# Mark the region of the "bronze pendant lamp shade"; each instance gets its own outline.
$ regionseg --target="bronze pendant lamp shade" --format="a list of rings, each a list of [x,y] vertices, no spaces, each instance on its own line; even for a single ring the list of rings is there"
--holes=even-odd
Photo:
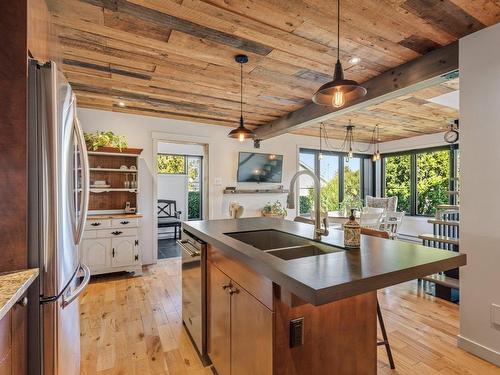
[[[338,0],[337,14],[338,18],[337,29],[337,60],[334,73],[333,80],[324,84],[317,90],[312,99],[315,104],[329,106],[337,108],[343,107],[347,102],[357,99],[366,95],[367,90],[355,81],[345,79],[343,69],[340,60],[340,0]]]
[[[248,62],[248,57],[245,55],[235,55],[235,61],[240,64],[240,82],[241,86],[240,97],[240,111],[241,113],[239,126],[235,129],[231,130],[228,135],[228,137],[237,139],[242,142],[248,139],[255,139],[256,135],[251,129],[246,128],[244,124],[243,113],[243,73],[242,69],[243,65]]]

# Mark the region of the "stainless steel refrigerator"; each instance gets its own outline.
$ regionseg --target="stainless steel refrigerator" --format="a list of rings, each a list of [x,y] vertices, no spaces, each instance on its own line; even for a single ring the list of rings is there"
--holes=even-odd
[[[29,266],[40,268],[39,282],[32,290],[29,297],[29,374],[62,375],[77,375],[80,371],[80,331],[78,298],[89,282],[90,274],[88,267],[79,262],[78,248],[81,241],[86,219],[89,193],[89,178],[87,154],[83,133],[76,115],[76,99],[71,87],[54,62],[40,63],[34,60],[28,60],[28,114],[29,210],[28,214],[29,236]]]

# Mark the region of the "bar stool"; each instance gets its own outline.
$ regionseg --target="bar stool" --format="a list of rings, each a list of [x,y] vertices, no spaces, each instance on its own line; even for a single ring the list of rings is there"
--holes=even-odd
[[[391,369],[395,369],[395,366],[390,345],[387,334],[382,314],[378,300],[377,296],[377,315],[379,324],[381,329],[383,340],[377,342],[377,346],[384,345],[386,349],[387,354],[390,366]],[[385,231],[376,230],[369,228],[361,227],[361,234],[368,235],[381,238],[389,239],[389,233]]]

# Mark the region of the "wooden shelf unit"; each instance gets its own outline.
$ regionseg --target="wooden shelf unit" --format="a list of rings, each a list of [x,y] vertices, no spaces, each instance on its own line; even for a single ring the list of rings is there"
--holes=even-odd
[[[95,180],[105,180],[109,187],[104,187],[100,188],[95,186],[90,188],[89,208],[89,213],[118,212],[125,209],[126,202],[130,202],[131,207],[137,208],[137,195],[139,191],[138,168],[138,160],[141,150],[139,149],[124,149],[122,153],[119,149],[106,148],[93,151],[88,151],[90,179],[91,185],[95,185]],[[138,186],[130,187],[125,187],[125,183],[127,180],[131,182],[136,181]],[[128,169],[120,169],[125,165]],[[132,165],[135,169],[129,170]]]

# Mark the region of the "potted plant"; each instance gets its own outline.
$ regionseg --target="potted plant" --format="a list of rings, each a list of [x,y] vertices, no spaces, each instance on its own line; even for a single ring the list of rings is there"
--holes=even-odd
[[[95,151],[99,149],[106,148],[118,148],[120,152],[127,147],[127,141],[125,136],[117,135],[110,131],[103,132],[99,131],[94,132],[96,133],[84,133],[84,136],[87,147],[88,150]]]
[[[277,202],[273,203],[268,202],[261,211],[263,216],[270,217],[283,218],[287,215],[287,211],[286,210],[283,206],[280,201],[275,201]]]

